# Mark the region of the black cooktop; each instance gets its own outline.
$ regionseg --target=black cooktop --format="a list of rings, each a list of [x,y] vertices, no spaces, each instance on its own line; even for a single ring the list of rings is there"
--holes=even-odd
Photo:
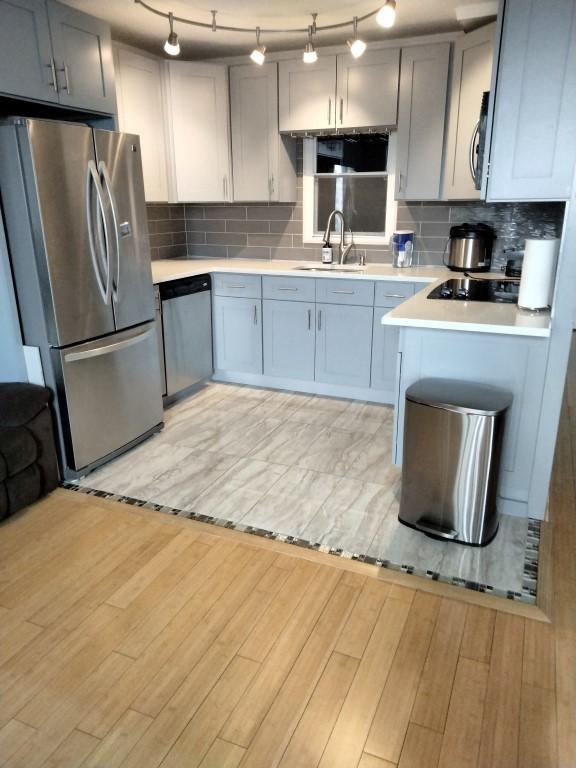
[[[460,278],[446,281],[431,291],[428,295],[429,299],[506,303],[518,303],[519,281],[484,279]]]

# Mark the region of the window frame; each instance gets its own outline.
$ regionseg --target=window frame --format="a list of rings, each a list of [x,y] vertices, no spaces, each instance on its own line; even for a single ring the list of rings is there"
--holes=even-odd
[[[386,215],[386,228],[384,234],[370,235],[354,235],[354,243],[358,245],[388,245],[396,227],[397,215],[397,201],[394,199],[397,143],[395,131],[389,134],[387,165],[386,173],[377,172],[332,174],[316,174],[315,170],[316,158],[316,138],[303,138],[303,145],[303,243],[320,245],[323,241],[323,233],[315,231],[316,207],[317,203],[315,185],[316,175],[323,178],[330,177],[353,176],[364,177],[387,176]]]

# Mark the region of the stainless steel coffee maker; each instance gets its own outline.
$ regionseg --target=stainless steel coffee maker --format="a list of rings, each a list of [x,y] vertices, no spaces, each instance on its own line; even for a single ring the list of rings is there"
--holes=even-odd
[[[489,226],[483,223],[471,224],[465,223],[451,227],[449,240],[447,246],[448,253],[445,262],[445,266],[454,271],[467,272],[476,272],[489,271],[491,263],[492,249],[495,236],[494,230]]]

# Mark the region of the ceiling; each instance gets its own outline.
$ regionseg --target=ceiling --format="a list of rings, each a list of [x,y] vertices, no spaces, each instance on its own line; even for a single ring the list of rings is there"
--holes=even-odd
[[[361,16],[379,7],[384,0],[356,0],[352,3],[348,0],[222,0],[146,0],[150,6],[165,12],[173,11],[174,15],[211,23],[211,8],[218,8],[217,22],[223,25],[248,27],[277,28],[306,27],[311,21],[311,12],[318,12],[318,26],[351,20],[354,15]],[[494,15],[497,3],[466,0],[397,0],[396,25],[390,30],[381,29],[372,18],[359,26],[360,36],[367,41],[460,30],[483,23]],[[110,22],[114,39],[163,55],[162,46],[168,31],[168,22],[130,0],[65,0],[66,4]],[[175,22],[175,30],[179,36],[184,60],[238,55],[250,50],[254,42],[253,34],[206,30]],[[261,36],[269,51],[288,50],[302,47],[305,41],[303,34],[274,33]],[[316,45],[343,43],[352,30],[346,29],[318,33]],[[470,15],[473,22],[462,21]]]

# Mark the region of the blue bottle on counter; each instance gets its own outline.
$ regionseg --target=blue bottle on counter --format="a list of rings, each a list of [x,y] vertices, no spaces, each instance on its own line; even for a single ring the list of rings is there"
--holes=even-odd
[[[393,233],[392,240],[392,248],[393,266],[401,268],[412,266],[413,249],[414,239],[414,232],[410,230],[397,230]]]

